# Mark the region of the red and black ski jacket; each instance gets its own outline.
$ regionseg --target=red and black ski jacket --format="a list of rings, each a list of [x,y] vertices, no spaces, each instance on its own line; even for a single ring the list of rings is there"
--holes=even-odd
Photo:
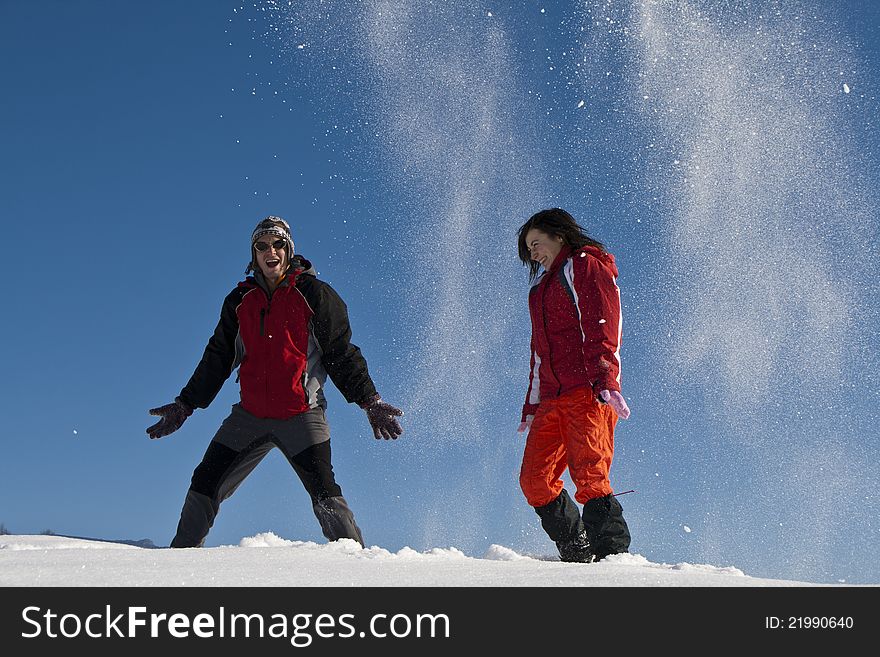
[[[347,401],[360,404],[377,394],[365,360],[358,347],[351,343],[351,332],[346,305],[330,285],[317,279],[310,262],[299,256],[295,256],[286,277],[270,295],[259,273],[240,283],[224,300],[219,321],[191,378],[180,394],[181,400],[195,408],[205,408],[211,403],[233,371],[238,366],[242,408],[256,417],[279,419],[289,418],[319,406],[326,407],[323,387],[328,375]]]
[[[591,387],[596,395],[602,390],[620,391],[620,355],[621,323],[620,292],[616,282],[618,272],[613,255],[595,247],[585,246],[573,252],[569,247],[563,247],[548,271],[542,274],[529,291],[529,305],[532,329],[529,383],[521,420],[534,415],[541,400],[555,398],[575,388]]]

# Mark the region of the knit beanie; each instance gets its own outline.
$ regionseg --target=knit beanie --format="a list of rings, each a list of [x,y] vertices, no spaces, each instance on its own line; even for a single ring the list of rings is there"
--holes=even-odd
[[[279,217],[270,215],[259,222],[252,233],[251,242],[251,259],[245,271],[246,274],[257,270],[256,252],[253,246],[259,238],[268,235],[273,235],[285,240],[287,244],[288,256],[288,262],[292,261],[294,253],[294,246],[289,225],[286,221]]]

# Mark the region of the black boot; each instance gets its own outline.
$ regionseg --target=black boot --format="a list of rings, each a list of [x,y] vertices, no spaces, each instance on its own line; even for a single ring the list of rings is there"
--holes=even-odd
[[[587,563],[593,560],[593,553],[577,506],[572,500],[564,489],[555,500],[544,506],[534,508],[541,519],[542,526],[548,535],[556,544],[562,561]]]
[[[324,535],[329,541],[335,541],[345,537],[355,540],[364,548],[364,541],[360,530],[356,523],[352,512],[343,496],[336,496],[313,500],[313,510],[318,520]]]
[[[586,530],[583,530],[571,540],[556,542],[560,556],[561,561],[566,562],[589,563],[593,561],[594,557]]]
[[[587,500],[583,510],[583,522],[587,532],[588,539],[591,544],[597,561],[611,554],[626,553],[629,548],[631,539],[628,527],[622,512],[622,507],[616,497],[612,495]]]

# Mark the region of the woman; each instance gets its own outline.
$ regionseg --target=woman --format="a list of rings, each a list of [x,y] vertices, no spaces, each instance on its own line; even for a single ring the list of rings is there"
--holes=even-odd
[[[561,561],[588,562],[628,550],[630,543],[629,531],[608,479],[613,455],[613,433],[618,417],[625,419],[631,414],[620,391],[620,366],[619,353],[621,330],[620,300],[615,259],[600,242],[590,238],[567,211],[555,207],[534,214],[518,231],[519,258],[530,268],[529,305],[532,329],[530,378],[519,432],[528,432],[519,481],[528,503],[535,508],[548,535],[558,546]],[[576,489],[575,500],[583,505],[583,514],[564,489],[561,477],[567,467]]]

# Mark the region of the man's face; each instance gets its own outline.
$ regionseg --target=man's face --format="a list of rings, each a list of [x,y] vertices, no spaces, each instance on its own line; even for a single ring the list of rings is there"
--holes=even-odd
[[[277,281],[284,273],[287,269],[289,262],[289,255],[287,252],[287,242],[278,236],[269,234],[261,237],[254,243],[254,248],[256,252],[256,259],[262,273],[268,280]]]

